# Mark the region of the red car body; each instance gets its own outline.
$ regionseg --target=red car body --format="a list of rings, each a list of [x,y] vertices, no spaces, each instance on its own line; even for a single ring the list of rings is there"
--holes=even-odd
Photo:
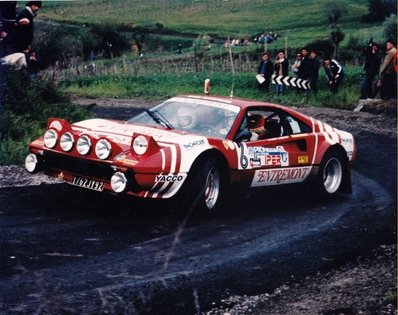
[[[290,108],[274,104],[250,100],[221,97],[190,95],[174,97],[126,122],[100,119],[90,119],[72,124],[62,119],[54,118],[49,119],[46,134],[31,143],[25,166],[31,173],[42,170],[48,175],[60,178],[71,184],[93,190],[127,194],[144,198],[169,198],[179,194],[187,186],[198,190],[203,189],[203,207],[209,211],[218,206],[221,195],[229,187],[261,187],[314,181],[322,194],[330,195],[340,192],[351,192],[350,166],[355,158],[356,150],[354,139],[350,133],[336,129],[318,120],[302,114]],[[184,120],[193,122],[189,127],[180,123]],[[179,114],[186,116],[181,120]]]

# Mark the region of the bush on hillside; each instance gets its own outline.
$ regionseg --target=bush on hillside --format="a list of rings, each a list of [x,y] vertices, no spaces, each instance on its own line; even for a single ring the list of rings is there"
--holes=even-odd
[[[42,134],[49,117],[58,117],[66,119],[73,122],[87,118],[89,115],[87,111],[71,104],[69,99],[65,94],[60,92],[51,82],[31,81],[29,74],[25,71],[15,71],[11,69],[7,69],[7,78],[3,100],[4,110],[0,125],[0,133],[2,137],[0,148],[0,164],[21,162],[27,151],[27,144],[32,140]]]

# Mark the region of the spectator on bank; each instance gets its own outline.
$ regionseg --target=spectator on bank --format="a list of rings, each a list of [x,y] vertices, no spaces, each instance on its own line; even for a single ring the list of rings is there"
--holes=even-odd
[[[319,69],[321,64],[319,59],[315,50],[311,50],[310,53],[310,57],[308,60],[308,69],[307,78],[306,78],[310,83],[311,89],[307,90],[307,96],[309,96],[310,90],[312,90],[315,96],[318,92],[318,85]]]
[[[277,61],[276,59],[274,67],[275,71],[275,75],[278,77],[279,76],[288,76],[289,67],[289,63],[287,59],[285,57],[285,52],[282,50],[278,52]],[[276,92],[277,96],[283,95],[284,94],[285,86],[282,84],[277,84],[276,87]]]
[[[15,39],[14,41],[16,52],[21,52],[27,54],[30,50],[34,35],[34,24],[33,20],[42,5],[42,1],[30,1],[26,3],[26,7],[17,14],[15,32]]]
[[[296,56],[296,58],[294,64],[292,66],[292,70],[297,77],[298,75],[299,69],[301,62],[301,53],[297,53]]]
[[[274,65],[270,59],[270,57],[269,53],[265,52],[264,52],[262,56],[262,60],[260,63],[258,70],[258,75],[262,77],[264,80],[261,84],[259,80],[259,88],[267,92],[269,91],[269,86],[271,81],[271,77],[273,73],[274,69]]]
[[[14,42],[14,30],[16,19],[16,13],[17,1],[0,1],[0,58],[15,53]]]
[[[38,74],[41,68],[40,64],[37,58],[37,55],[35,51],[31,51],[28,60],[27,65],[27,69],[29,73],[32,80],[36,80],[38,78]]]
[[[301,59],[300,64],[298,68],[298,73],[297,71],[298,78],[305,80],[307,79],[308,75],[309,59],[308,52],[307,48],[302,48],[301,51]]]
[[[379,46],[378,44],[371,41],[369,45],[366,49],[364,53],[365,57],[365,63],[364,68],[365,74],[363,80],[361,84],[361,99],[374,98],[375,94],[373,88],[373,82],[375,78],[379,72],[381,61],[381,56]]]
[[[396,55],[397,51],[395,47],[395,43],[392,39],[388,39],[386,43],[386,55],[384,59],[383,63],[380,69],[381,87],[381,95],[382,99],[397,99],[397,73],[394,68],[394,59]]]
[[[334,94],[338,93],[338,88],[342,81],[344,77],[344,73],[343,68],[336,60],[329,57],[325,57],[324,60],[323,65],[325,72],[326,75],[328,79],[328,84],[330,91]]]

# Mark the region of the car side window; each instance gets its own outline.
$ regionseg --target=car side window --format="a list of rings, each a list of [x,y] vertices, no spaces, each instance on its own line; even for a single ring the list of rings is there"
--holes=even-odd
[[[293,117],[289,115],[285,115],[284,119],[287,129],[289,129],[289,134],[295,134],[306,133],[311,132],[311,128],[306,125],[300,121]]]

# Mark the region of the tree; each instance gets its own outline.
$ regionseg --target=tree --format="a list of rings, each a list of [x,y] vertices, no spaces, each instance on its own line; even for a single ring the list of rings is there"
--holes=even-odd
[[[367,14],[362,16],[362,21],[365,22],[371,23],[384,21],[385,17],[388,17],[393,14],[396,14],[397,10],[397,2],[394,0],[369,0],[368,7],[368,12]]]
[[[335,47],[334,52],[334,56],[338,55],[337,54],[340,43],[344,40],[345,34],[340,28],[338,24],[340,20],[344,14],[348,10],[348,6],[346,2],[342,0],[337,0],[335,1],[328,1],[325,6],[325,11],[327,18],[329,22],[329,26],[331,30],[330,33],[330,39],[333,43]]]
[[[338,0],[334,1],[328,1],[325,5],[325,12],[327,16],[329,23],[330,28],[336,27],[340,19],[348,9],[348,6],[346,2],[342,0]]]

